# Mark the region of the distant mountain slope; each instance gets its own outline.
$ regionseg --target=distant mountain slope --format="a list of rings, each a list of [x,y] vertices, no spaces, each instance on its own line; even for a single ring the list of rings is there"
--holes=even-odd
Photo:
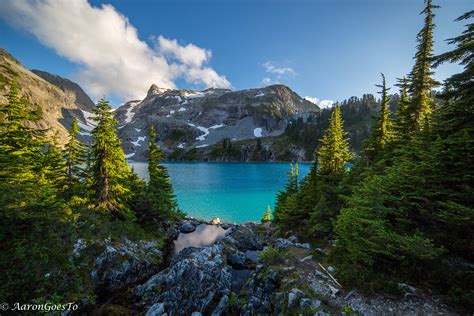
[[[70,127],[73,117],[78,117],[82,120],[82,125],[88,128],[86,117],[95,105],[79,86],[73,82],[66,79],[43,72],[36,71],[35,73],[25,68],[21,63],[5,50],[0,47],[0,103],[8,101],[5,95],[9,89],[11,82],[16,82],[24,95],[30,99],[32,103],[40,108],[43,114],[43,118],[32,126],[42,129],[47,129],[50,136],[55,138],[59,144],[64,144],[67,140],[67,129]],[[82,136],[85,140],[86,136]]]
[[[116,118],[120,121],[119,134],[122,140],[126,153],[135,159],[142,159],[146,156],[147,142],[147,129],[150,124],[155,125],[163,149],[170,155],[177,150],[182,150],[186,151],[195,148],[203,148],[220,142],[225,139],[237,141],[282,135],[289,121],[299,118],[305,119],[310,115],[319,111],[318,107],[312,103],[302,98],[285,85],[275,85],[263,88],[234,91],[223,89],[208,89],[203,91],[181,90],[168,90],[152,85],[145,99],[128,102],[116,110]]]
[[[80,109],[85,110],[90,112],[95,106],[94,102],[91,99],[78,84],[68,79],[44,71],[33,69],[31,71],[40,77],[54,85],[58,87],[67,94],[71,94],[75,97],[76,103]]]

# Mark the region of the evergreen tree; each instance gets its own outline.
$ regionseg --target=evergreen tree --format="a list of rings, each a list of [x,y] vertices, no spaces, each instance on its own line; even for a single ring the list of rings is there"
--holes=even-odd
[[[374,289],[388,283],[387,278],[395,281],[404,280],[435,288],[442,293],[449,294],[451,299],[472,309],[474,294],[472,269],[466,267],[474,260],[472,237],[474,233],[474,199],[472,194],[474,181],[474,124],[473,86],[474,52],[472,44],[474,26],[471,22],[462,35],[450,40],[457,48],[436,58],[436,64],[448,61],[460,62],[464,67],[464,71],[447,79],[444,96],[445,102],[433,114],[431,128],[413,136],[408,145],[403,147],[397,160],[380,175],[373,175],[367,178],[347,201],[347,206],[342,211],[336,226],[338,238],[335,255],[341,265],[341,278],[347,282]],[[473,18],[474,10],[462,16],[460,20]]]
[[[66,162],[66,173],[68,190],[72,190],[73,186],[77,184],[79,181],[85,177],[84,170],[83,170],[86,160],[86,156],[87,152],[86,145],[80,142],[77,138],[79,133],[78,118],[73,118],[71,129],[69,131],[69,142],[65,145],[64,154],[64,158]]]
[[[20,301],[19,299],[31,298],[31,293],[39,294],[43,290],[44,274],[51,269],[52,263],[57,263],[58,253],[61,245],[58,241],[55,229],[65,221],[61,218],[63,202],[58,196],[58,192],[61,188],[61,176],[58,172],[64,165],[58,148],[46,142],[45,130],[36,130],[31,127],[34,122],[41,118],[40,113],[25,97],[20,97],[20,92],[16,84],[11,84],[6,103],[0,105],[0,223],[0,238],[1,242],[0,261],[0,270],[5,272],[0,283],[0,296],[9,301]]]
[[[290,170],[288,173],[288,179],[285,185],[284,190],[277,193],[275,210],[274,211],[274,222],[277,223],[282,224],[286,222],[286,211],[287,205],[286,205],[288,197],[289,197],[298,191],[298,178],[297,180],[298,175],[295,171],[295,168],[291,162],[290,165]]]
[[[372,130],[371,134],[366,142],[364,153],[370,164],[376,160],[376,157],[383,154],[386,146],[390,141],[393,135],[391,119],[390,118],[390,111],[389,107],[390,99],[388,96],[388,92],[389,88],[386,87],[386,82],[385,77],[382,73],[382,85],[375,85],[381,89],[380,93],[381,97],[380,109],[378,113],[374,118],[374,122],[372,125]]]
[[[270,206],[268,205],[265,213],[261,220],[262,224],[263,223],[271,221],[271,214],[272,212]]]
[[[146,191],[146,196],[148,208],[147,212],[144,217],[153,220],[173,217],[177,210],[177,204],[174,195],[173,189],[168,172],[166,167],[161,164],[164,159],[164,155],[159,145],[156,145],[156,133],[152,124],[150,127],[149,153],[148,164],[149,180]]]
[[[8,209],[27,212],[48,203],[54,197],[54,193],[45,193],[51,188],[46,182],[42,168],[45,161],[45,151],[43,147],[45,140],[45,131],[32,129],[29,124],[36,121],[40,118],[38,111],[31,105],[27,99],[19,95],[19,90],[16,84],[12,83],[7,96],[8,102],[0,106],[0,169],[1,197],[0,204],[5,212]]]
[[[125,159],[125,155],[121,146],[115,127],[117,123],[113,116],[109,102],[104,99],[100,99],[96,108],[92,111],[95,115],[92,119],[97,122],[97,126],[92,130],[92,143],[90,157],[90,167],[91,185],[97,206],[124,216],[132,216],[130,210],[126,207],[125,203],[130,195],[130,190],[127,186],[127,179],[129,178],[131,171]]]
[[[408,94],[408,81],[404,78],[399,81],[398,85],[400,88],[399,92],[400,98],[398,101],[398,108],[396,113],[396,117],[393,125],[394,137],[395,142],[399,143],[408,141],[409,137],[410,137],[411,121],[409,109],[410,101]]]
[[[433,10],[440,7],[432,4],[432,0],[425,0],[426,5],[423,11],[420,13],[425,15],[424,25],[418,34],[417,39],[418,43],[414,66],[409,76],[410,84],[411,102],[409,108],[411,115],[411,123],[413,131],[418,131],[424,128],[425,125],[429,124],[430,117],[434,107],[434,100],[432,96],[432,90],[439,84],[432,78],[433,72],[431,68],[433,53],[433,30],[435,26],[433,20],[435,16]]]
[[[321,145],[316,154],[316,162],[319,166],[319,172],[323,174],[334,175],[339,175],[343,173],[346,164],[348,163],[352,156],[348,148],[348,141],[346,138],[347,133],[344,132],[340,106],[336,105],[333,110],[329,123],[329,127],[326,131],[321,141]]]

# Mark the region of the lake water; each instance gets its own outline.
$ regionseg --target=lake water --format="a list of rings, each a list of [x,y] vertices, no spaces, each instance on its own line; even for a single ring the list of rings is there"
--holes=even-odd
[[[196,162],[171,162],[163,164],[168,168],[180,209],[191,216],[202,219],[209,220],[216,216],[224,221],[240,223],[248,221],[259,221],[269,204],[273,211],[277,192],[282,189],[288,177],[289,163],[218,163]],[[144,179],[148,178],[146,162],[129,162],[138,175]],[[300,179],[308,173],[311,165],[304,163],[300,163]]]

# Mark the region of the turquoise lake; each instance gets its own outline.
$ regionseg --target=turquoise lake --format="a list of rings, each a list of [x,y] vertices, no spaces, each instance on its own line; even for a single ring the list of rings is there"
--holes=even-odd
[[[273,211],[277,192],[282,189],[288,177],[289,163],[218,163],[196,162],[171,162],[165,164],[169,171],[180,208],[189,215],[200,219],[209,220],[216,216],[225,221],[239,223],[250,221],[259,221],[269,204]],[[148,178],[146,162],[137,162],[129,161],[138,175],[144,179]],[[308,173],[311,165],[306,163],[299,164],[300,172],[300,179]]]

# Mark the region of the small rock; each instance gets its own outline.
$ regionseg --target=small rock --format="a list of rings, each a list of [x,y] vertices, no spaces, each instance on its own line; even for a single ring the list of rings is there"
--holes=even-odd
[[[83,239],[78,239],[75,243],[73,247],[73,251],[72,256],[75,257],[79,257],[81,253],[81,252],[87,245],[85,240]]]
[[[323,249],[319,248],[317,248],[315,249],[316,253],[317,253],[321,255],[324,255],[325,257],[326,253]]]
[[[416,292],[416,288],[407,284],[403,283],[399,283],[398,286],[399,290],[400,290],[406,293],[414,293]]]
[[[229,227],[229,225],[225,223],[223,223],[222,225],[221,223],[221,228],[225,230],[227,230]]]
[[[322,302],[320,300],[314,299],[312,300],[311,301],[311,305],[310,303],[311,308],[317,308],[321,306]]]
[[[289,293],[288,296],[288,307],[291,307],[295,302],[297,298],[296,294],[292,293]]]
[[[164,303],[155,303],[149,308],[145,315],[146,316],[161,316],[164,312]]]
[[[202,316],[202,313],[197,311],[196,311],[192,313],[191,316]]]
[[[246,256],[243,252],[239,251],[237,251],[227,256],[227,261],[229,265],[237,269],[241,269],[245,267],[245,264]]]
[[[328,285],[328,287],[330,290],[332,294],[332,296],[334,296],[338,294],[340,290],[330,285]]]
[[[293,288],[288,295],[288,307],[290,307],[294,305],[298,300],[304,297],[305,297],[305,293],[302,291],[296,288]]]
[[[186,222],[179,227],[179,231],[182,233],[190,233],[194,231],[195,231],[196,227],[189,222]]]
[[[281,269],[285,272],[289,272],[295,270],[295,267],[293,266],[289,266],[291,267],[284,267]]]
[[[311,300],[307,298],[304,298],[300,300],[300,308],[303,309],[307,307],[310,307],[311,305]]]
[[[211,315],[212,316],[219,316],[224,313],[224,312],[227,308],[229,299],[227,295],[224,295],[219,302],[218,306],[215,308]]]
[[[279,249],[286,248],[292,245],[293,245],[293,243],[287,239],[279,238],[278,238],[275,244],[275,247]]]
[[[332,266],[328,266],[327,270],[329,271],[327,272],[334,273],[335,272],[335,268]]]
[[[253,263],[257,264],[259,260],[258,256],[256,252],[257,251],[247,250],[245,252],[245,258]]]
[[[298,238],[296,236],[292,235],[293,236],[288,237],[288,240],[293,243],[297,242]]]
[[[213,225],[217,225],[222,224],[222,222],[219,217],[215,217],[211,220],[211,224]]]
[[[309,243],[296,243],[295,246],[298,247],[306,249],[311,249],[311,247]]]
[[[273,270],[270,270],[268,274],[268,278],[271,282],[276,283],[278,282],[279,276],[278,272]]]
[[[300,262],[312,261],[313,260],[313,256],[311,255],[308,256],[301,259],[300,258]]]
[[[346,300],[347,300],[357,295],[357,291],[356,290],[352,290],[343,298]]]

